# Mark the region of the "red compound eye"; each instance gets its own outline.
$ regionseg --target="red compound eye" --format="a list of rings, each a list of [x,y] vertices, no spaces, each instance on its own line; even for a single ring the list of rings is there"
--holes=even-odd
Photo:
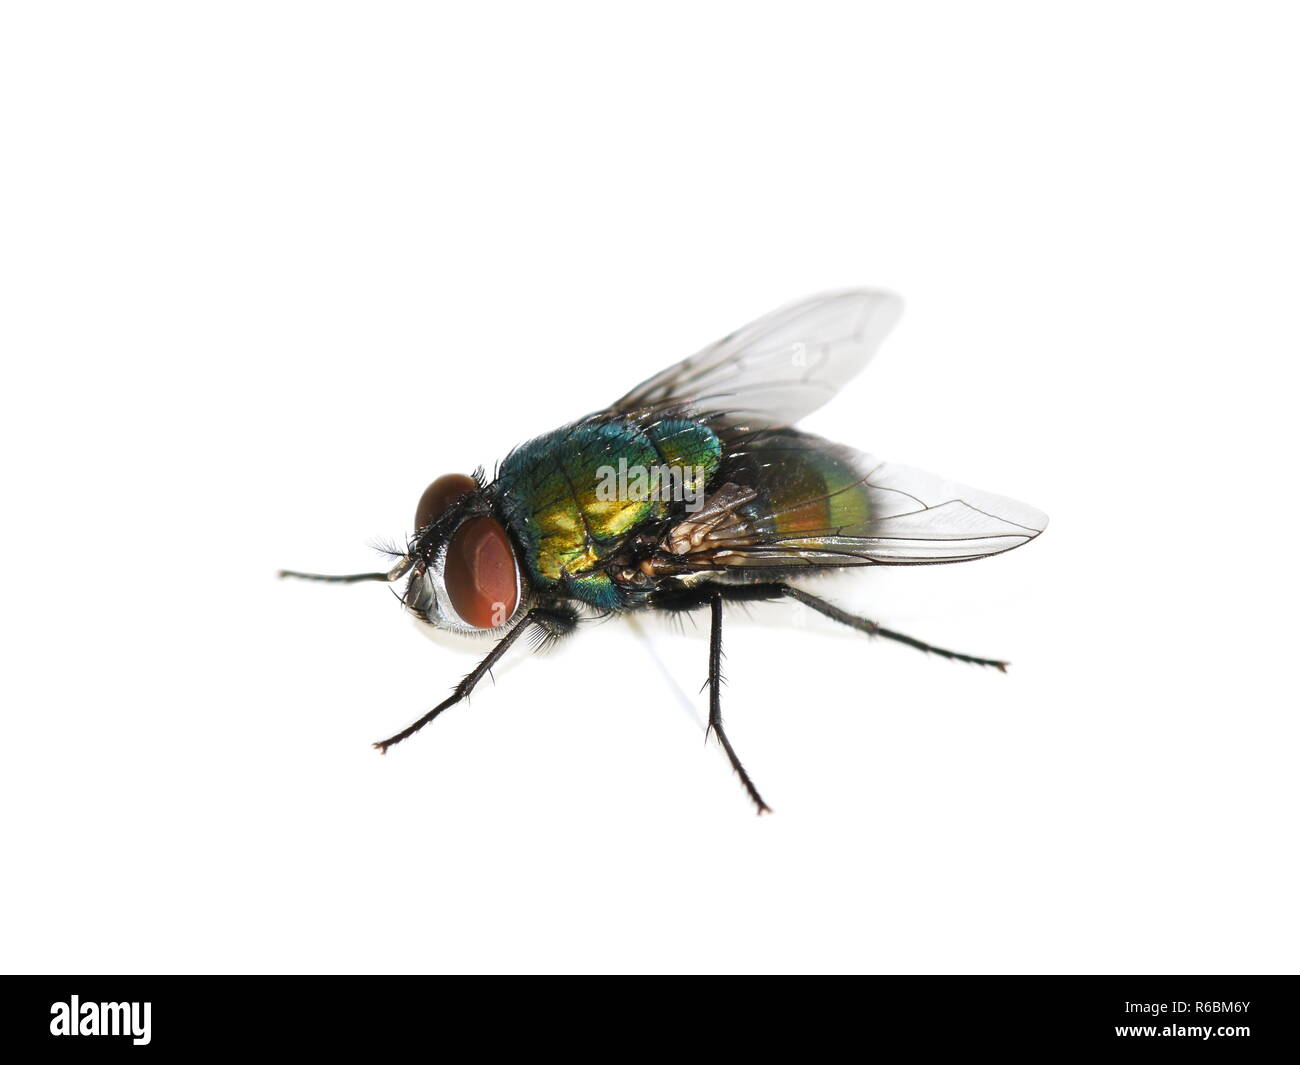
[[[415,528],[417,532],[423,529],[439,516],[457,499],[478,487],[471,477],[460,474],[450,474],[440,477],[429,485],[420,498],[415,515]]]
[[[519,591],[513,547],[502,525],[492,517],[483,516],[466,520],[456,531],[448,546],[443,577],[448,596],[455,611],[466,624],[479,629],[497,628],[511,619],[518,603]]]

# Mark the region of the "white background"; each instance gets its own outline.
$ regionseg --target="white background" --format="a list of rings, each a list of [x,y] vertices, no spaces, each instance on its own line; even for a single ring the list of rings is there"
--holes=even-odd
[[[1294,412],[1297,317],[1296,35],[1284,5],[798,4],[771,5],[8,4],[0,31],[4,507],[1,965],[15,971],[512,971],[1271,972],[1297,969]],[[776,814],[757,819],[719,751],[703,744],[705,632],[652,621],[596,625],[544,659],[517,653],[472,700],[384,759],[368,746],[440,700],[485,644],[424,637],[383,587],[277,583],[278,566],[349,572],[379,563],[367,544],[404,534],[429,479],[498,460],[512,444],[605,404],[642,378],[780,303],[826,288],[867,284],[901,292],[908,315],[867,374],[806,424],[822,434],[1042,507],[1053,525],[1025,550],[967,566],[877,571],[824,587],[892,627],[959,649],[1014,660],[1009,676],[951,664],[802,619],[787,603],[728,621],[725,711],[736,746]]]

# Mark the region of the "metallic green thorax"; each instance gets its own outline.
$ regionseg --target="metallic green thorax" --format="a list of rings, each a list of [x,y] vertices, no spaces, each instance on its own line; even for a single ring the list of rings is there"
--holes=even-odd
[[[535,439],[515,450],[501,463],[496,480],[499,501],[511,531],[523,547],[528,576],[541,591],[563,588],[567,593],[600,608],[615,607],[619,594],[601,564],[616,552],[626,537],[644,522],[666,516],[675,504],[664,490],[646,495],[637,491],[636,472],[672,468],[683,472],[682,487],[689,492],[701,492],[720,464],[722,445],[709,427],[688,419],[662,419],[646,425],[631,419],[615,418],[581,422]],[[610,484],[620,471],[629,472],[611,494]]]

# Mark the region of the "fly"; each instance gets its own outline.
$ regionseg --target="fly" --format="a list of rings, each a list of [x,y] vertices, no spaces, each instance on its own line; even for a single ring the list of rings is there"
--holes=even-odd
[[[759,813],[770,812],[727,737],[720,705],[723,604],[791,599],[844,625],[950,659],[1005,670],[1007,663],[941,649],[841,609],[797,584],[799,578],[846,566],[950,564],[998,554],[1028,542],[1045,529],[1047,517],[1029,506],[875,458],[792,427],[826,402],[865,366],[901,315],[901,302],[888,292],[851,290],[813,296],[763,317],[637,386],[609,407],[519,446],[498,465],[494,476],[450,474],[433,481],[417,503],[414,533],[389,571],[332,576],[281,570],[280,576],[335,582],[404,582],[403,607],[429,626],[464,633],[501,633],[495,645],[448,697],[409,726],[373,746],[385,753],[463,699],[526,631],[546,644],[572,633],[583,620],[635,611],[710,611],[709,725]]]

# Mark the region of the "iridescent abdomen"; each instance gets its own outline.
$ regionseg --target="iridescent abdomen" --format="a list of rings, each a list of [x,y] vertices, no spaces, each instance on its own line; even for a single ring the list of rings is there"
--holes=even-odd
[[[774,540],[824,536],[867,528],[874,514],[869,488],[854,453],[831,442],[793,429],[777,429],[752,433],[730,443],[719,479],[754,488],[759,496],[745,511],[757,529]]]
[[[523,548],[529,577],[542,591],[559,588],[597,607],[608,608],[617,605],[619,595],[602,566],[640,525],[667,516],[674,502],[662,479],[656,492],[641,493],[638,471],[677,469],[684,493],[702,492],[720,462],[721,444],[711,429],[688,419],[666,419],[643,425],[630,419],[603,419],[581,422],[537,438],[512,452],[502,463],[495,478],[502,509],[510,529]]]

